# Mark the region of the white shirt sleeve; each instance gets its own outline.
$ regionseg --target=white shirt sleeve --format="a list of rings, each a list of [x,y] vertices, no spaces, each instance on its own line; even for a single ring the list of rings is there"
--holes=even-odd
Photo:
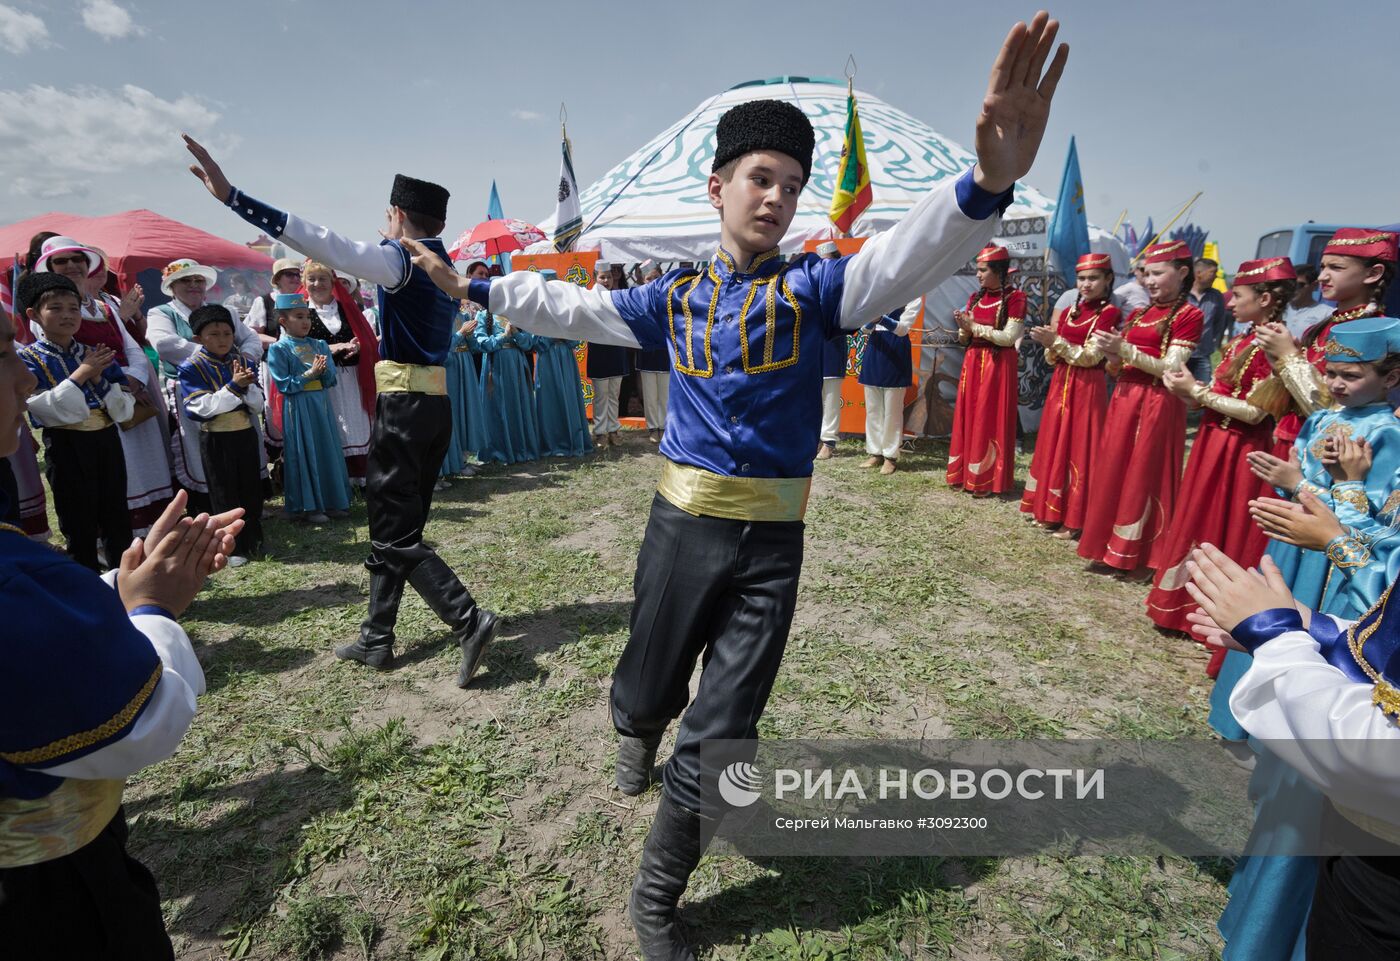
[[[133,625],[151,641],[163,664],[162,675],[142,713],[126,736],[77,760],[36,770],[55,776],[88,779],[125,779],[143,768],[171,756],[192,722],[197,709],[196,698],[205,692],[205,679],[186,633],[176,622],[158,615],[138,615],[131,618]],[[115,581],[115,572],[110,572],[102,578],[111,586]]]
[[[265,396],[260,385],[255,382],[246,389],[243,399],[243,402],[253,414],[259,414],[264,410],[265,404]]]
[[[70,379],[65,379],[56,386],[46,391],[31,396],[27,402],[27,409],[38,418],[42,426],[53,427],[79,423],[88,418],[89,410],[82,388]]]
[[[1001,218],[995,215],[977,221],[964,214],[956,198],[956,180],[950,179],[942,186],[930,191],[895,226],[870,238],[846,265],[840,315],[842,328],[850,330],[860,327],[864,318],[878,317],[939,285],[969,261],[990,240]]]
[[[923,296],[918,296],[906,305],[896,325],[895,333],[899,336],[906,336],[912,328],[923,305]]]
[[[199,345],[181,336],[176,330],[173,322],[165,311],[158,309],[153,309],[147,313],[147,339],[162,361],[175,366],[179,366],[199,350]],[[235,333],[237,340],[237,327]]]
[[[128,420],[134,412],[134,400],[131,394],[117,385],[108,383],[106,391],[103,397],[103,403],[108,413],[113,420],[119,422]]]
[[[258,297],[253,302],[249,309],[246,320],[245,325],[255,332],[260,334],[266,331],[266,317],[265,304],[262,297]]]
[[[1372,685],[1355,681],[1325,660],[1316,641],[1306,632],[1292,630],[1257,647],[1252,664],[1230,696],[1230,709],[1242,727],[1337,803],[1391,824],[1400,824],[1400,764],[1394,763],[1400,748],[1400,727],[1372,703]]]
[[[490,310],[531,334],[542,336],[637,348],[641,345],[614,305],[610,291],[600,287],[587,289],[571,283],[549,281],[536,272],[521,270],[492,280],[490,290]]]
[[[331,267],[391,289],[398,287],[406,277],[404,258],[397,246],[352,241],[318,225],[311,224],[292,214],[288,214],[287,224],[280,239],[286,244],[311,258]]]
[[[195,397],[188,398],[185,402],[186,409],[196,417],[205,419],[236,410],[245,402],[243,398],[234,393],[227,385],[215,391],[207,392]],[[250,386],[249,393],[255,388]]]

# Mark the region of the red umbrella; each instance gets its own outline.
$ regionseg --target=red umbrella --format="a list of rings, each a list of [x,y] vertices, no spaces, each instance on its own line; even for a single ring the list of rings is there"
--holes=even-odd
[[[485,221],[459,236],[449,251],[449,255],[456,261],[478,258],[483,259],[522,249],[529,245],[546,239],[546,235],[536,226],[517,219],[497,219]]]

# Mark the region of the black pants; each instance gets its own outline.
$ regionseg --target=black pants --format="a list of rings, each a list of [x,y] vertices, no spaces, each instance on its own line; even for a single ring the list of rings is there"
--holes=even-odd
[[[75,561],[95,571],[100,571],[97,549],[99,535],[106,543],[109,565],[114,567],[133,539],[126,499],[127,477],[118,426],[112,425],[97,431],[47,428],[42,432],[46,455],[46,475],[53,493],[55,508],[69,554]]]
[[[1323,829],[1334,850],[1365,852],[1353,855],[1325,857],[1321,860],[1306,932],[1307,961],[1393,961],[1400,956],[1400,849],[1366,834],[1344,819],[1329,802],[1323,810]]]
[[[433,551],[421,544],[435,485],[452,437],[451,409],[448,396],[403,392],[379,393],[367,459],[366,496],[371,552],[366,565],[372,572],[389,571],[404,579]]]
[[[17,480],[11,466],[9,458],[0,458],[0,504],[3,504],[3,513],[0,513],[0,522],[20,527],[21,521]],[[28,438],[21,438],[21,443],[28,443]]]
[[[692,516],[657,495],[654,499],[637,566],[630,638],[614,673],[610,699],[614,724],[620,734],[646,738],[663,732],[671,720],[685,711],[672,756],[663,773],[665,788],[677,802],[693,811],[701,810],[699,749],[702,739],[752,739],[780,666],[794,613],[803,554],[803,522],[755,522]],[[703,666],[697,697],[686,711],[689,680],[698,657]]]
[[[261,474],[258,432],[251,427],[243,430],[221,432],[202,431],[199,438],[201,459],[208,485],[211,511],[216,514],[240,507],[244,508],[244,526],[237,539],[235,553],[246,558],[261,551],[263,540],[261,521],[264,503],[264,486]]]
[[[30,961],[94,959],[105,961],[144,961],[175,958],[164,924],[157,887],[150,872],[126,853],[127,825],[121,809],[96,839],[70,855],[38,864],[0,870],[0,955]]]

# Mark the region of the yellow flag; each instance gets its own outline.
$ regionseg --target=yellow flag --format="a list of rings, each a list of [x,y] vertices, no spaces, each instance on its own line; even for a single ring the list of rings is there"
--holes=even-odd
[[[1217,242],[1205,241],[1203,249],[1203,257],[1217,262],[1220,266],[1212,287],[1224,295],[1229,291],[1225,279],[1224,263],[1221,259]]]
[[[849,234],[854,222],[872,201],[872,192],[863,139],[853,88],[848,83],[848,111],[839,173],[830,208],[829,217],[841,233]]]

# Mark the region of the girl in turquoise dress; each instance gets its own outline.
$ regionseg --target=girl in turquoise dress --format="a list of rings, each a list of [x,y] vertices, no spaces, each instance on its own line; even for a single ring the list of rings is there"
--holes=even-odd
[[[535,375],[535,403],[540,435],[540,452],[542,456],[581,456],[590,452],[593,448],[576,356],[577,342],[557,338],[535,337],[536,364]],[[551,280],[558,279],[553,270],[546,269],[539,272]]]
[[[477,316],[476,344],[484,355],[478,388],[485,425],[485,437],[477,456],[483,462],[496,461],[509,464],[536,459],[540,456],[539,432],[529,363],[524,352],[535,346],[536,337],[524,331],[517,330],[505,319],[482,310]]]
[[[335,383],[336,371],[327,342],[306,336],[311,328],[311,313],[303,294],[277,294],[275,304],[281,331],[280,339],[268,349],[266,360],[270,375],[282,394],[284,450],[283,482],[285,497],[284,512],[297,522],[325,522],[330,517],[349,517],[350,487],[339,427],[332,412],[325,389]]]
[[[447,389],[451,405],[453,429],[451,442],[440,473],[442,477],[473,474],[474,470],[469,463],[470,457],[479,453],[484,443],[485,429],[482,414],[478,374],[474,358],[476,321],[474,306],[464,301],[464,310],[457,315],[459,326],[452,336],[450,349],[445,362]]]

